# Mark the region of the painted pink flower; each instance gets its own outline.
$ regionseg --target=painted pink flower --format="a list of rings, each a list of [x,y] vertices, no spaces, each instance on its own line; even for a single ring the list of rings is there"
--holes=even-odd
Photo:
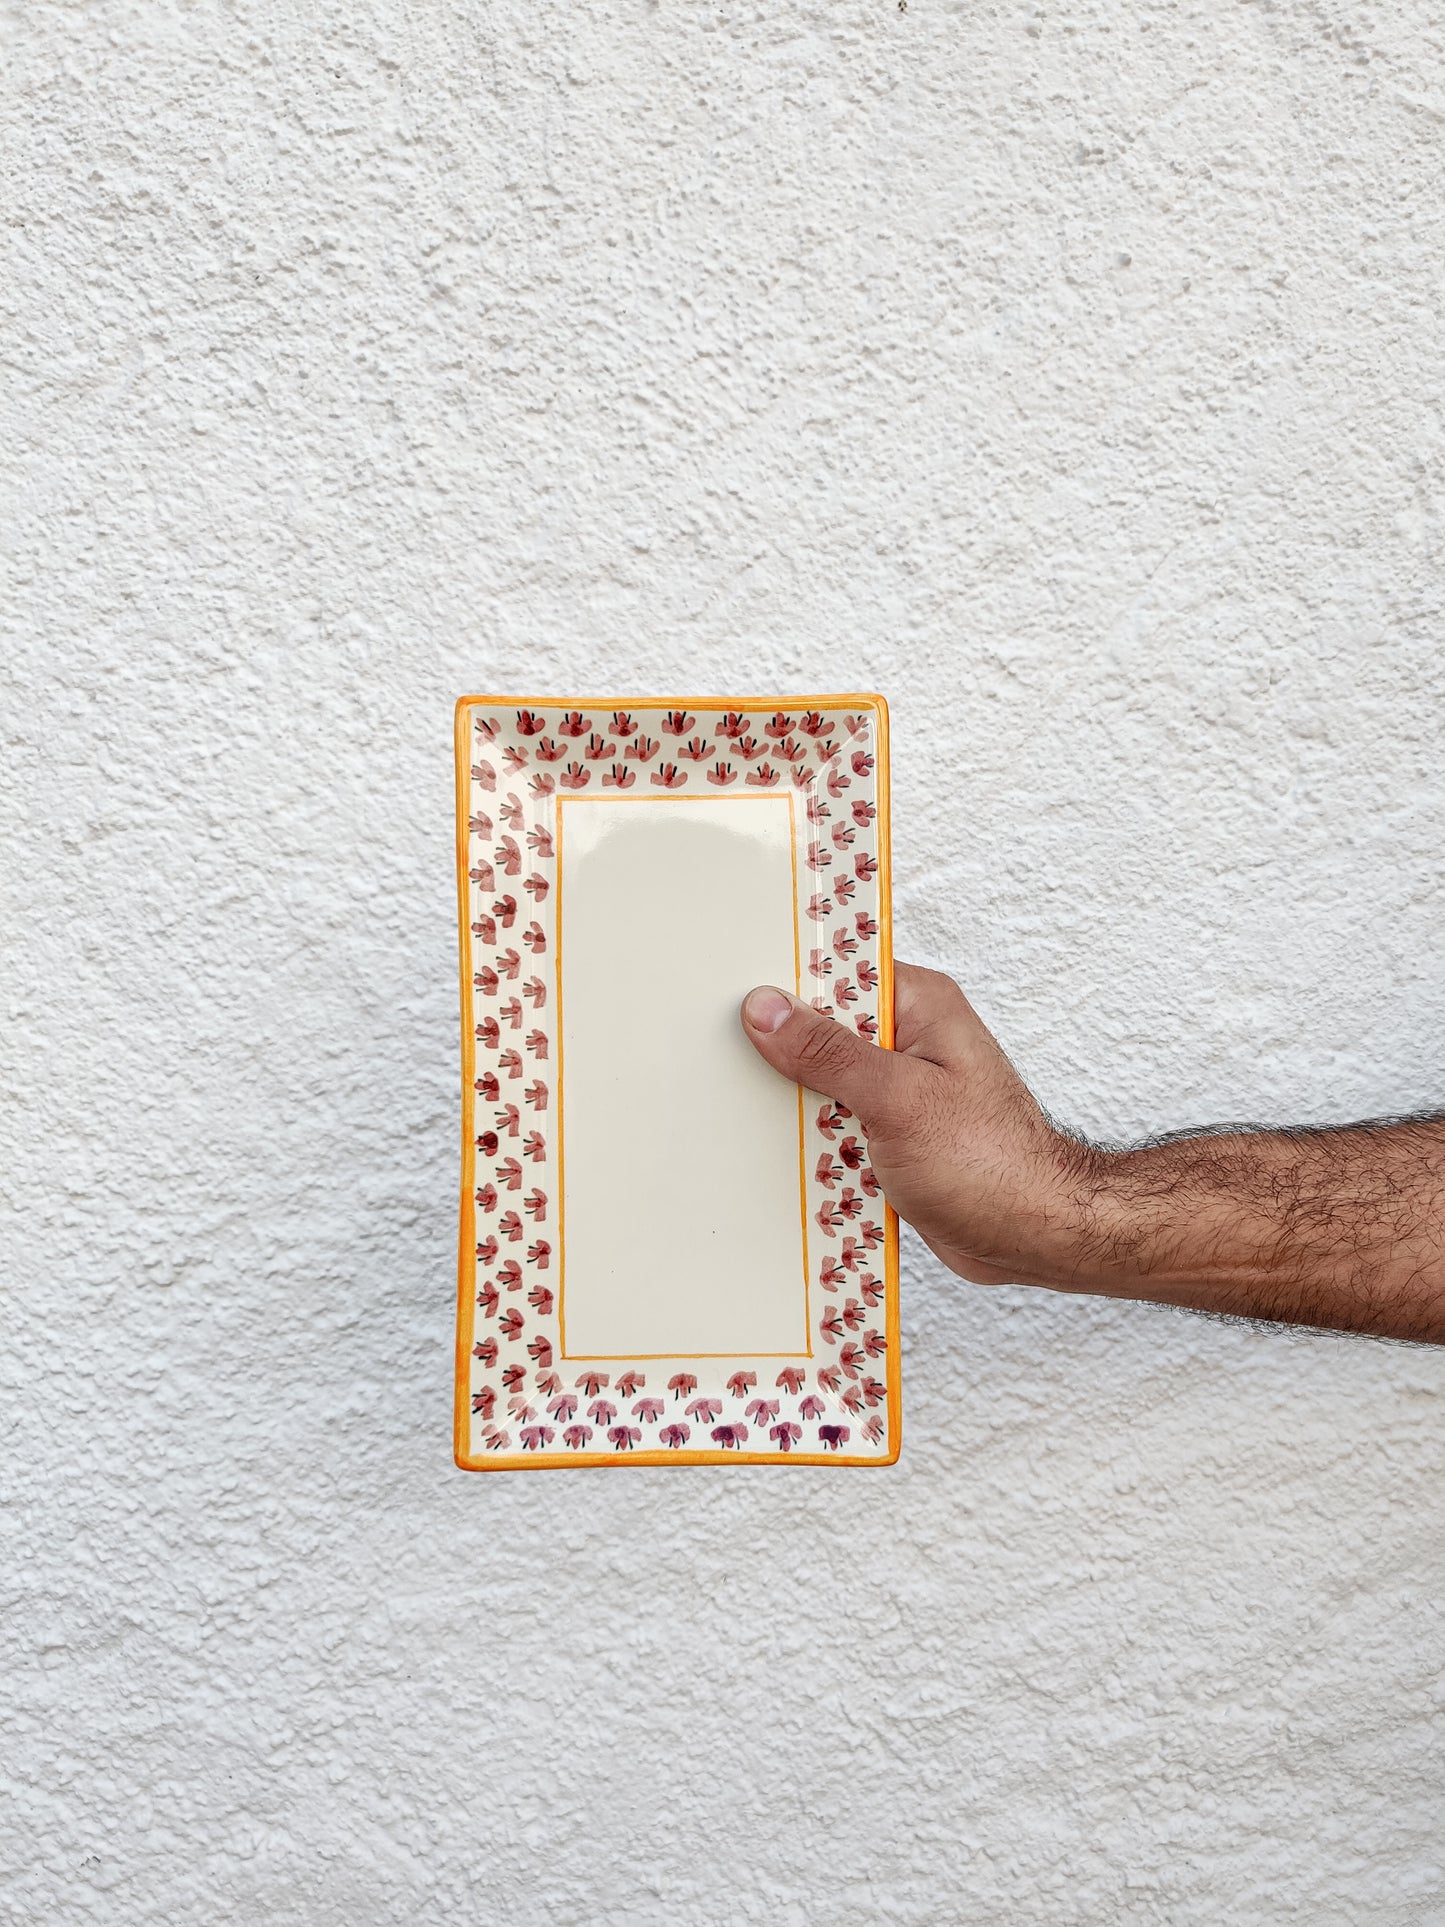
[[[519,733],[525,736],[538,735],[544,726],[544,718],[536,712],[524,709],[517,712],[517,725]]]
[[[606,1399],[598,1398],[589,1405],[587,1415],[595,1424],[602,1426],[611,1422],[617,1415],[617,1407]]]
[[[800,1425],[792,1422],[782,1422],[771,1427],[769,1436],[777,1445],[780,1451],[786,1453],[790,1451],[793,1445],[801,1439],[802,1433]]]
[[[680,1449],[690,1438],[690,1427],[682,1423],[674,1423],[663,1428],[659,1435],[662,1443],[671,1450]]]
[[[736,780],[736,773],[730,763],[718,761],[707,774],[708,783],[721,787],[733,784]]]
[[[614,763],[609,771],[602,776],[602,786],[624,789],[634,786],[636,781],[636,773],[626,768],[624,764]]]
[[[847,1425],[819,1425],[819,1437],[826,1450],[836,1451],[850,1439],[851,1431]]]
[[[805,1374],[800,1368],[788,1367],[780,1371],[775,1382],[778,1387],[782,1388],[792,1395],[796,1395],[805,1381]]]
[[[712,1430],[711,1436],[722,1449],[737,1449],[748,1437],[748,1427],[743,1423],[722,1424]]]
[[[697,1387],[697,1380],[695,1376],[681,1372],[671,1377],[668,1382],[668,1390],[673,1392],[675,1397],[679,1399],[694,1392]]]
[[[571,1449],[576,1450],[583,1448],[592,1437],[592,1428],[584,1424],[576,1424],[568,1427],[563,1435],[565,1444]]]
[[[747,1417],[755,1424],[759,1426],[765,1425],[768,1421],[777,1417],[780,1409],[780,1401],[757,1398],[749,1403],[746,1409]]]
[[[807,1420],[821,1418],[827,1409],[825,1402],[814,1394],[810,1394],[801,1401],[799,1409],[802,1417]]]
[[[524,1450],[537,1450],[551,1441],[554,1436],[552,1428],[542,1425],[526,1425],[521,1429],[520,1438]]]
[[[640,1399],[634,1402],[632,1409],[633,1416],[643,1423],[655,1423],[663,1414],[665,1408],[662,1400],[653,1397]]]
[[[641,1440],[641,1428],[618,1425],[610,1428],[607,1435],[617,1451],[632,1450]]]
[[[727,1379],[727,1388],[733,1397],[740,1399],[744,1397],[747,1391],[757,1385],[757,1373],[750,1370],[738,1370]]]
[[[719,1417],[722,1409],[721,1401],[706,1397],[702,1397],[695,1400],[685,1407],[686,1416],[695,1420],[701,1424],[706,1424]]]
[[[616,1393],[622,1397],[631,1397],[646,1385],[646,1376],[632,1367],[618,1375],[615,1384]]]

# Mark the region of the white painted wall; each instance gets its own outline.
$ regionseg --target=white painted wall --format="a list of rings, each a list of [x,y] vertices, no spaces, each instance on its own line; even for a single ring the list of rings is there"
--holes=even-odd
[[[955,971],[1050,1109],[1113,1137],[1219,1119],[1340,1120],[1445,1102],[1441,947],[1444,41],[1430,4],[816,0],[756,4],[38,1],[11,19],[3,452],[10,472],[4,755],[4,1623],[0,1918],[21,1923],[698,1923],[1428,1923],[1445,1921],[1443,1357],[1426,1350],[1233,1328],[1165,1311],[965,1288],[906,1245],[905,1455],[898,1469],[462,1476],[448,1456],[458,1086],[449,705],[467,687],[609,694],[878,686],[894,704],[899,951]]]

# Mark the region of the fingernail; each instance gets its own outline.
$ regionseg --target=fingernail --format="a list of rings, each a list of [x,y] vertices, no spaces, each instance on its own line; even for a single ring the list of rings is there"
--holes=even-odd
[[[792,1000],[782,991],[770,986],[763,986],[749,992],[743,1003],[743,1016],[751,1028],[764,1033],[774,1032],[786,1021],[792,1010]]]

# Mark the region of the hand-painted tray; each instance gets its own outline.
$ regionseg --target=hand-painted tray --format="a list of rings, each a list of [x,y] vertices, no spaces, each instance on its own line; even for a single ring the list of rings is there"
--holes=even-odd
[[[892,1046],[886,704],[875,694],[796,697],[590,701],[468,695],[456,707],[464,1100],[455,1455],[467,1470],[575,1464],[893,1463],[900,1448],[896,1224],[867,1162],[867,1144],[848,1110],[784,1080],[758,1057],[739,1026],[738,1003],[756,982],[782,983],[884,1047]]]

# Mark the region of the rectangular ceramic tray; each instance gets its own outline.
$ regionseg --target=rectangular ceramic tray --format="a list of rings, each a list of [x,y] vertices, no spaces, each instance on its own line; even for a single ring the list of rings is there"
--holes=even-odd
[[[785,1081],[756,1055],[739,1026],[739,1000],[757,982],[781,983],[885,1048],[892,1045],[886,704],[875,694],[603,700],[468,695],[456,708],[464,1094],[455,1449],[461,1467],[727,1462],[889,1464],[899,1456],[897,1222],[879,1192],[856,1121],[840,1105]]]

